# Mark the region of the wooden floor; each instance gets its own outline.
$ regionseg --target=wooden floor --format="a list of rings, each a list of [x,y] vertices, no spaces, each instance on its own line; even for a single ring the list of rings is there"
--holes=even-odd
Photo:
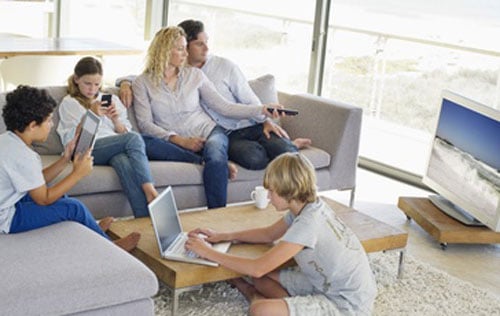
[[[500,244],[483,244],[479,245],[461,244],[449,244],[445,252],[441,249],[440,244],[414,222],[408,222],[404,213],[399,210],[397,206],[399,196],[427,196],[428,192],[409,186],[359,168],[357,176],[357,193],[354,207],[358,210],[396,227],[403,229],[409,233],[407,250],[407,254],[427,263],[454,276],[472,283],[481,288],[487,289],[500,297],[500,248]],[[349,200],[348,192],[327,191],[322,194],[347,204]]]

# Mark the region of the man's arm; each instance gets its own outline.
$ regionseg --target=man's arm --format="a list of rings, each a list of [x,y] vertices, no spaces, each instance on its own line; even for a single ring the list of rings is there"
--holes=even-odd
[[[133,96],[132,85],[133,82],[137,76],[135,75],[129,75],[127,76],[116,78],[115,85],[120,88],[119,93],[119,95],[120,99],[125,107],[128,108],[132,105],[133,100]]]

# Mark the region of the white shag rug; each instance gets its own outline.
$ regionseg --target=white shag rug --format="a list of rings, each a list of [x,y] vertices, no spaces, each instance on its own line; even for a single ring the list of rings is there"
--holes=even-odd
[[[405,258],[404,275],[402,279],[397,279],[397,265],[399,254],[395,252],[379,253],[369,255],[371,266],[376,278],[378,286],[378,295],[375,303],[373,315],[500,315],[500,298],[469,283],[449,275],[413,258],[407,254]],[[209,284],[198,290],[180,294],[178,315],[202,315],[206,316],[215,315],[247,315],[248,304],[241,294],[224,282]],[[156,315],[171,315],[171,292],[166,286],[160,283],[160,291],[154,298]]]

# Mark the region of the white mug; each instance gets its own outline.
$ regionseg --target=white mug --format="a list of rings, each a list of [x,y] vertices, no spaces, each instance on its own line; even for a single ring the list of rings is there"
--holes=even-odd
[[[262,186],[256,186],[254,190],[251,193],[251,198],[255,203],[256,207],[260,209],[263,209],[267,207],[269,202],[267,190]]]

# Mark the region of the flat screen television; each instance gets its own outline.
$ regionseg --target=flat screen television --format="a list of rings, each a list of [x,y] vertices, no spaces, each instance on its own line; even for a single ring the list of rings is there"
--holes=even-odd
[[[442,94],[438,120],[436,126],[426,170],[423,177],[423,182],[439,195],[430,197],[431,201],[444,212],[467,225],[484,225],[497,232],[500,230],[500,111],[487,106],[445,89]]]

